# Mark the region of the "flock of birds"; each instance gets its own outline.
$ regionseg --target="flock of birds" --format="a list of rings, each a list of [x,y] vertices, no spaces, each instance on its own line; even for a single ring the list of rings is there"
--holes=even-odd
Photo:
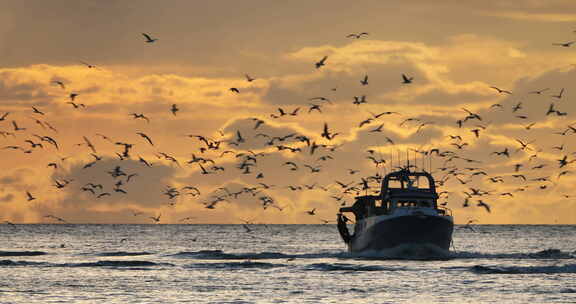
[[[232,133],[219,132],[216,136],[192,134],[185,135],[198,144],[198,149],[189,159],[159,151],[155,155],[160,161],[164,161],[176,168],[191,166],[202,175],[216,175],[236,169],[238,174],[252,176],[255,183],[236,189],[224,186],[209,191],[201,190],[197,185],[167,186],[162,194],[168,201],[168,207],[173,207],[185,196],[197,197],[206,209],[216,209],[220,204],[241,198],[257,201],[264,210],[271,208],[281,211],[290,206],[275,199],[270,193],[276,191],[323,191],[334,203],[335,208],[346,205],[357,195],[364,193],[378,193],[384,170],[411,169],[424,170],[404,163],[394,168],[388,153],[387,161],[378,149],[366,149],[365,159],[377,173],[370,175],[363,174],[361,169],[346,168],[345,159],[339,166],[352,181],[335,180],[324,185],[317,182],[306,184],[272,185],[266,181],[267,173],[260,165],[269,155],[287,153],[292,156],[280,165],[280,170],[293,171],[305,170],[304,174],[315,176],[323,172],[325,162],[333,162],[344,143],[334,140],[342,132],[335,132],[329,124],[324,121],[321,133],[316,136],[307,136],[296,132],[277,136],[260,131],[269,121],[295,117],[305,112],[310,115],[314,113],[322,114],[325,108],[335,105],[332,97],[318,96],[310,98],[305,111],[302,106],[289,109],[281,107],[267,116],[249,118],[253,123],[252,130],[236,130]],[[489,152],[491,156],[509,158],[519,152],[530,154],[527,162],[514,164],[514,174],[495,175],[480,167],[481,161],[465,157],[464,153],[471,143],[467,142],[465,134],[473,134],[473,138],[480,138],[487,127],[484,116],[462,107],[462,119],[455,121],[461,133],[448,135],[452,149],[427,148],[410,149],[423,158],[437,157],[443,164],[437,168],[428,168],[437,176],[437,186],[444,186],[450,181],[468,188],[458,194],[463,198],[461,207],[478,206],[489,212],[493,211],[487,197],[513,197],[516,192],[524,191],[536,184],[539,189],[547,189],[553,183],[552,176],[529,177],[528,173],[551,166],[545,163],[530,165],[538,160],[538,149],[533,141],[517,139],[518,147]],[[82,136],[82,141],[75,146],[87,147],[91,160],[83,164],[83,169],[88,176],[96,170],[105,171],[111,180],[81,184],[70,178],[53,176],[53,187],[60,191],[75,187],[96,201],[129,194],[125,186],[136,182],[146,169],[155,165],[152,161],[134,153],[134,143],[111,139],[106,135],[98,133],[90,136]],[[45,133],[33,132],[9,112],[0,113],[0,134],[3,138],[16,140],[26,137],[20,144],[6,145],[1,149],[29,154],[42,149],[52,149],[57,156],[63,151],[57,137],[59,130],[46,120],[45,109],[32,105],[28,117]],[[368,134],[384,133],[385,117],[403,117],[398,126],[414,127],[416,134],[434,123],[417,117],[407,117],[397,112],[385,111],[380,113],[373,113],[357,125],[360,130],[368,125]],[[559,87],[555,94],[553,88],[543,88],[528,93],[549,97],[552,101],[545,112],[546,116],[567,116],[566,112],[558,111],[556,103],[561,100],[567,90]],[[503,192],[472,186],[476,181],[482,184],[501,184],[508,180],[521,181],[526,184],[511,191]],[[106,168],[96,166],[105,159],[115,159],[121,163],[129,160],[136,161],[143,166],[137,172],[130,172],[122,165]],[[566,154],[557,160],[556,180],[573,172],[567,167],[576,160]],[[74,110],[89,110],[89,106],[81,102],[81,93],[69,92],[67,104]],[[93,142],[95,137],[118,148],[114,155],[100,154]],[[136,210],[130,215],[145,218],[153,223],[159,223],[163,220],[162,213],[153,214]],[[157,148],[152,136],[143,132],[134,132],[150,148]],[[415,85],[416,78],[406,74],[400,74],[398,85]],[[130,118],[149,124],[151,119],[144,113],[126,113]],[[53,214],[42,214],[44,218],[52,222],[68,223],[73,221]],[[45,165],[56,170],[61,169],[68,158],[58,156],[58,160]],[[521,114],[523,103],[519,102],[509,110],[520,119],[528,119]],[[366,94],[353,97],[352,104],[360,107],[368,102]],[[329,56],[324,56],[312,65],[318,70],[329,64]],[[165,110],[175,117],[181,110],[178,104],[172,104]],[[247,143],[257,141],[262,148],[255,151],[243,148]],[[28,189],[22,196],[29,202],[40,200]],[[68,84],[60,80],[54,80],[52,84],[64,91],[68,91]],[[557,134],[564,135],[576,133],[576,127],[569,125]],[[147,33],[141,33],[147,44],[157,43],[158,39]],[[399,141],[382,134],[385,145],[394,146]],[[495,94],[514,95],[511,91],[492,86]],[[370,34],[366,32],[348,34],[349,39],[360,39]],[[441,191],[440,195],[446,205],[453,192]],[[504,104],[494,104],[489,109],[495,111],[506,111]],[[367,74],[359,79],[360,86],[369,86],[369,78]],[[317,216],[317,207],[303,212],[303,216]],[[249,226],[254,220],[241,220],[247,233],[252,231]],[[242,88],[234,87],[227,89],[232,94],[242,94]],[[247,83],[258,80],[248,74],[243,74]],[[570,47],[575,41],[553,44],[563,47]],[[198,217],[188,216],[178,220],[182,222],[192,221]],[[564,144],[552,148],[558,152],[564,153]],[[89,69],[99,69],[95,65],[81,61]],[[536,123],[529,123],[524,129],[530,130]],[[334,221],[318,218],[319,222],[330,223]],[[230,165],[230,158],[236,161]],[[572,197],[564,193],[566,199]],[[481,176],[482,181],[474,180]]]

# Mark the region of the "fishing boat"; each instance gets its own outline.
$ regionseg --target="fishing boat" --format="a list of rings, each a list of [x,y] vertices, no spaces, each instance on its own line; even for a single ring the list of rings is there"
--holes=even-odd
[[[358,196],[353,206],[340,208],[337,218],[338,229],[342,238],[347,245],[350,252],[356,253],[371,250],[379,251],[404,247],[438,248],[448,252],[452,241],[453,225],[453,218],[450,210],[437,205],[438,196],[432,175],[426,172],[412,172],[408,169],[402,169],[388,174],[382,178],[381,190],[379,195],[370,195]],[[354,233],[349,232],[347,223],[351,221],[344,213],[351,213],[355,216]]]

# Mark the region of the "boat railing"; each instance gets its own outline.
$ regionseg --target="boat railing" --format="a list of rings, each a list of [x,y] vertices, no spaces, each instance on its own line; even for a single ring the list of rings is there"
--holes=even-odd
[[[448,216],[452,217],[452,210],[446,207],[439,207],[437,208],[438,210],[440,215]]]

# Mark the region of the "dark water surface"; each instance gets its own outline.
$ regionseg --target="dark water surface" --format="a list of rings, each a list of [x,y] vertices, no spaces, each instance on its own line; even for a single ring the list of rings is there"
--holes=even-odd
[[[387,255],[372,254],[362,257],[348,254],[334,225],[251,225],[252,233],[247,233],[243,225],[0,225],[0,303],[576,303],[576,226],[547,226],[517,225],[513,226],[477,225],[474,231],[457,227],[454,236],[454,250],[442,259],[428,260],[425,253],[406,251],[398,254],[410,254],[410,259],[389,259]]]

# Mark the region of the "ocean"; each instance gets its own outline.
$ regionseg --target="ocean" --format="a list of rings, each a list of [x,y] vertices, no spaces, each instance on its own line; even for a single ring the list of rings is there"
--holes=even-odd
[[[247,225],[248,229],[242,225],[126,225],[33,224],[29,225],[0,225],[0,303],[576,303],[576,227],[548,225],[474,225],[472,230],[457,225],[454,232],[454,247],[445,256],[432,256],[408,249],[393,255],[373,253],[361,256],[348,253],[334,225]]]

